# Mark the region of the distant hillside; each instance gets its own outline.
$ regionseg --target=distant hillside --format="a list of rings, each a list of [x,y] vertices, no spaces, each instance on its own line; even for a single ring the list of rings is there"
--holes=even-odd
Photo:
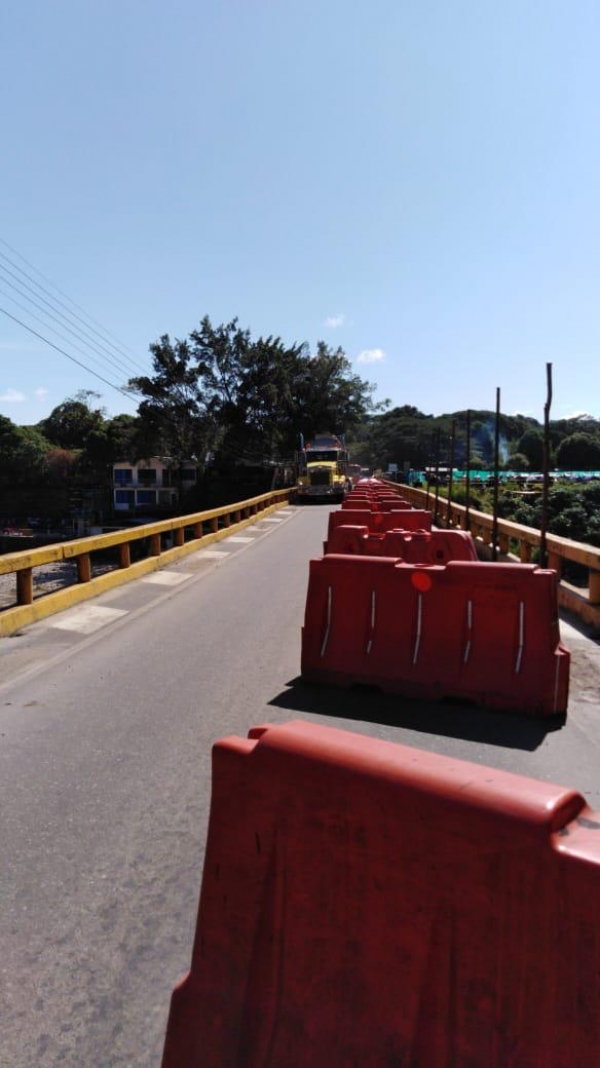
[[[434,463],[438,452],[438,435],[440,463],[448,464],[450,460],[452,424],[455,423],[454,458],[455,466],[463,466],[466,460],[466,410],[437,416],[426,414],[409,404],[366,419],[350,444],[352,457],[366,466],[387,468],[389,463],[397,463],[401,468],[406,462],[415,470]],[[592,470],[600,468],[600,421],[589,415],[582,415],[568,419],[551,421],[551,466],[565,469]],[[500,465],[524,471],[540,469],[542,462],[543,426],[537,419],[523,415],[500,415]],[[486,410],[472,410],[471,415],[471,467],[486,467],[493,464],[494,446],[495,412]]]

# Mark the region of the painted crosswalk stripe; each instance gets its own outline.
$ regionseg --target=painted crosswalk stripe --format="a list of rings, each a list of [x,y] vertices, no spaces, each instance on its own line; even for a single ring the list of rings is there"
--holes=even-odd
[[[127,614],[128,611],[92,605],[83,604],[54,617],[48,625],[54,628],[86,634],[90,634],[108,624]]]
[[[170,571],[157,571],[142,578],[141,581],[146,583],[162,585],[173,586],[180,584],[190,577],[190,574]]]

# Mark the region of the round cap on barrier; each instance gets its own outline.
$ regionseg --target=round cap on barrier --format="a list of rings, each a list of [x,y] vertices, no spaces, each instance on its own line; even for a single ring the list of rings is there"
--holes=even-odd
[[[427,572],[420,570],[415,570],[411,577],[411,581],[414,587],[420,592],[426,592],[430,590],[432,586],[432,580],[430,576]]]

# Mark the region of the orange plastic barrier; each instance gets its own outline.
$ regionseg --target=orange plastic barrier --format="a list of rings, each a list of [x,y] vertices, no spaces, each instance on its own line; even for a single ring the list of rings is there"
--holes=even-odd
[[[370,533],[383,533],[387,531],[400,529],[414,531],[421,530],[430,532],[432,525],[432,517],[430,512],[426,510],[409,509],[390,512],[372,512],[361,509],[342,509],[329,512],[328,525],[328,542],[336,527],[342,525],[355,525],[368,526]]]
[[[340,525],[335,527],[324,551],[335,554],[387,556],[402,560],[407,563],[434,564],[446,563],[451,560],[478,560],[474,541],[470,533],[464,531],[440,529],[428,532],[422,531],[409,532],[399,529],[381,533],[369,533],[368,526],[350,525]]]
[[[251,730],[250,740],[231,737],[214,745],[210,822],[191,971],[173,993],[162,1068],[384,1068],[594,1068],[600,1047],[600,942],[594,904],[600,894],[600,818],[574,790],[328,727],[293,722]]]
[[[570,655],[559,640],[557,573],[530,565],[452,561],[444,566],[421,567],[381,557],[332,554],[311,562],[302,643],[302,675],[309,680],[344,685],[360,683],[375,685],[386,691],[435,700],[456,696],[479,704],[543,716],[567,711]]]

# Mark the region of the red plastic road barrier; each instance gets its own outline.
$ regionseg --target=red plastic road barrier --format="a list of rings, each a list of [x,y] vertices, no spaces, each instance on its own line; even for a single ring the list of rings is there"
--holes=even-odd
[[[369,533],[368,527],[355,525],[340,525],[333,530],[325,551],[330,553],[341,554],[384,556],[400,559],[407,563],[434,564],[446,563],[451,560],[470,560],[474,561],[478,559],[474,541],[470,533],[457,530],[441,530],[408,532],[398,529],[379,534]]]
[[[367,525],[371,533],[383,533],[387,531],[398,529],[415,531],[419,530],[430,531],[432,526],[432,519],[431,512],[424,510],[411,509],[388,512],[372,512],[362,509],[346,509],[342,508],[330,512],[328,522],[328,542],[331,537],[333,530],[340,525]]]
[[[302,643],[302,674],[307,680],[343,685],[360,683],[378,686],[383,691],[436,700],[448,697],[462,698],[484,705],[544,717],[567,710],[570,655],[559,640],[557,573],[530,565],[451,561],[445,566],[420,567],[391,559],[352,555],[327,555],[311,562]]]
[[[328,727],[296,722],[254,729],[249,740],[231,737],[214,745],[210,822],[191,971],[173,993],[162,1068],[384,1068],[594,1068],[600,1047],[600,941],[595,906],[600,894],[600,819],[573,790]]]

